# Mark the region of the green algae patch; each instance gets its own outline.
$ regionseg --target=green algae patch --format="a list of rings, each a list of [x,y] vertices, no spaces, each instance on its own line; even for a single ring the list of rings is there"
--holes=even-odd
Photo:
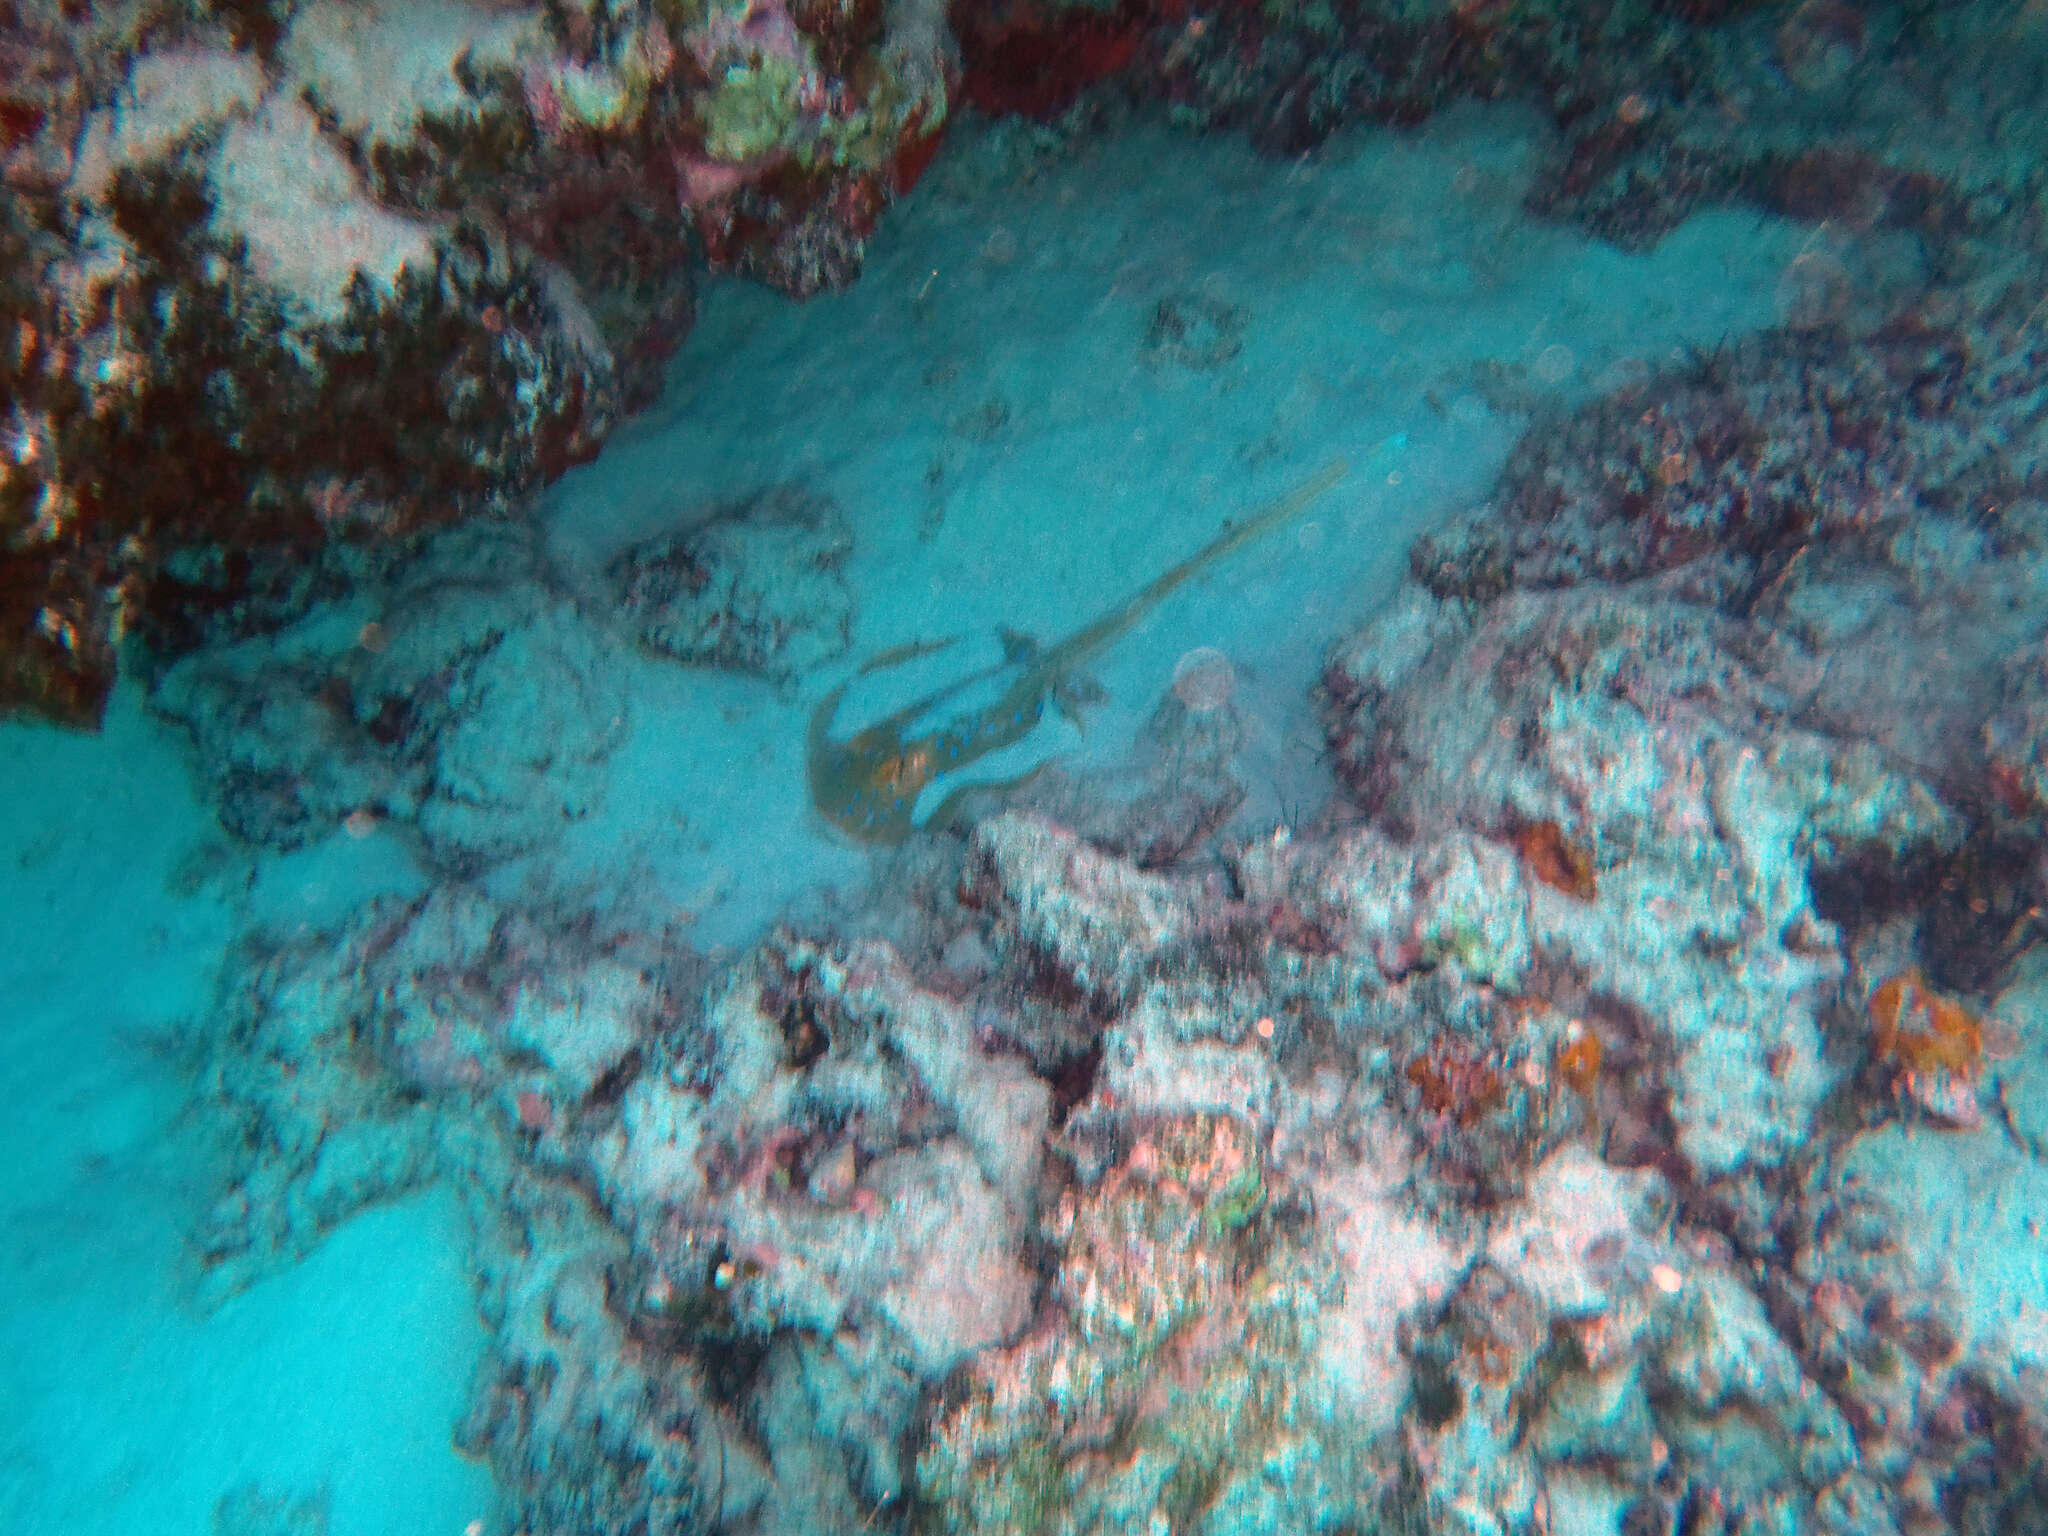
[[[787,148],[799,116],[798,89],[802,71],[796,60],[768,54],[750,64],[733,66],[701,104],[700,116],[706,152],[715,159],[732,163],[748,162]]]

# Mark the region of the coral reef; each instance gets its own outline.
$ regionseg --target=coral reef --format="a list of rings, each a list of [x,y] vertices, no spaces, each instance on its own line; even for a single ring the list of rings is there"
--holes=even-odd
[[[552,476],[590,452],[627,400],[607,343],[576,323],[574,298],[527,257],[455,222],[376,204],[307,106],[272,89],[247,55],[197,46],[136,57],[120,109],[100,108],[43,178],[7,205],[6,375],[10,446],[0,516],[10,533],[8,689],[0,704],[91,723],[106,696],[118,641],[132,630],[166,652],[296,616],[319,585],[345,580],[346,558],[320,572],[309,551],[378,543]]]
[[[1044,1238],[1060,1255],[1051,1288],[1058,1310],[1047,1324],[1014,1346],[977,1357],[918,1463],[919,1482],[938,1530],[1007,1533],[1166,1528],[1228,1519],[1267,1523],[1301,1517],[1331,1493],[1334,1471],[1305,1428],[1311,1409],[1296,1370],[1312,1340],[1318,1278],[1291,1241],[1267,1231],[1258,1149],[1240,1124],[1217,1116],[1172,1118],[1137,1130],[1128,1156],[1085,1193],[1069,1191],[1044,1217]]]
[[[1735,1377],[1709,1353],[1690,1367],[1704,1385],[1670,1397],[1683,1332],[1668,1322],[1631,1333],[1613,1357],[1664,1382],[1654,1447],[1691,1462],[1686,1493],[1657,1470],[1626,1516],[1659,1530],[1699,1517],[1839,1530],[1982,1531],[2039,1519],[2042,1433],[2031,1331],[2044,1291],[2032,1265],[1946,1258],[2028,1252],[2043,1209],[2037,1154],[2001,1139],[1984,1106],[2027,1102],[2037,1059],[2025,982],[1995,998],[2031,945],[2041,876],[2026,846],[2039,813],[2025,777],[2029,654],[2048,618],[2035,577],[2041,542],[2029,405],[2042,360],[1996,300],[1972,327],[1940,330],[1923,313],[1871,336],[1779,334],[1621,390],[1526,438],[1489,505],[1416,546],[1409,593],[1333,653],[1324,684],[1339,765],[1376,822],[1428,843],[1453,830],[1507,842],[1526,865],[1532,981],[1579,1011],[1602,1049],[1591,1087],[1609,1163],[1659,1169],[1700,1225],[1680,1246],[1750,1256],[1755,1274],[1670,1261],[1677,1294],[1703,1294],[1760,1363],[1797,1456],[1746,1451],[1711,1416]],[[1422,1096],[1455,1114],[1491,1105],[1507,1075],[1468,1049],[1416,1071]],[[1950,1200],[1968,1160],[1986,1202]],[[1639,1409],[1600,1397],[1606,1423],[1641,1422]],[[1487,1298],[1481,1321],[1516,1317],[1505,1293]]]
[[[1383,634],[1418,630],[1413,606],[1401,607],[1333,657],[1327,683],[1341,711],[1337,725],[1345,770],[1374,795],[1383,816],[1418,829],[1449,822],[1482,832],[1530,822],[1569,826],[1599,871],[1578,890],[1556,891],[1554,873],[1538,866],[1531,938],[1653,1033],[1641,1047],[1674,1058],[1671,1105],[1682,1152],[1697,1169],[1719,1175],[1755,1158],[1774,1161],[1802,1141],[1833,1076],[1822,1060],[1818,1015],[1846,964],[1833,925],[1818,911],[1803,869],[1814,850],[1880,849],[1893,859],[1956,848],[1962,824],[1927,785],[1884,765],[1863,743],[1837,742],[1789,725],[1764,681],[1716,641],[1713,618],[1587,586],[1558,593],[1507,593],[1469,625],[1447,615],[1436,639],[1399,670]]]
[[[7,544],[0,594],[0,710],[96,723],[125,637],[138,633],[159,655],[291,622],[318,588],[346,585],[364,548],[497,505],[591,457],[618,420],[659,393],[662,366],[689,329],[701,267],[745,270],[799,295],[850,280],[876,219],[928,160],[949,108],[947,29],[931,6],[651,5],[207,6],[163,3],[62,9],[33,4],[5,45],[0,164],[10,196],[0,210],[0,527]]]
[[[829,502],[786,486],[716,510],[680,532],[636,544],[616,557],[608,569],[618,611],[648,649],[688,664],[723,667],[787,684],[848,652],[854,605],[841,571],[853,541],[843,515]]]
[[[1787,1325],[1782,1307],[1887,1257],[1822,1259],[1849,1237],[1831,1179],[1901,1186],[1873,1160],[1883,1127],[1838,1172],[1762,1135],[1730,1170],[1701,1153],[1702,1133],[1680,1122],[1687,1040],[1584,956],[1558,892],[1504,838],[1279,835],[1238,851],[1227,890],[1194,873],[1143,871],[1033,817],[985,822],[964,849],[950,955],[968,933],[982,959],[962,999],[952,970],[923,983],[892,945],[779,936],[713,970],[668,937],[535,919],[453,891],[370,909],[346,931],[253,959],[216,1078],[244,1170],[205,1247],[214,1286],[237,1283],[314,1239],[361,1200],[454,1174],[473,1206],[494,1347],[463,1442],[491,1456],[524,1519],[584,1531],[646,1519],[705,1531],[742,1519],[768,1531],[850,1531],[918,1512],[937,1530],[1262,1527],[1530,1531],[1566,1500],[1737,1517],[1835,1510],[1814,1529],[1899,1529],[1912,1489],[1859,1456],[1873,1403],[1911,1427],[1900,1467],[1927,1478],[1936,1396],[1901,1409],[1845,1384],[1833,1344]],[[1807,1193],[1783,1203],[1752,1247],[1745,1192],[1796,1158]],[[2018,1383],[1975,1385],[1955,1412],[2027,1434]],[[1692,957],[1709,1006],[1730,953]],[[1040,1010],[1066,1011],[1069,1034],[1040,1034]]]
[[[1015,1335],[1028,1315],[1033,1285],[1020,1257],[1050,1096],[1019,1064],[976,1060],[958,1008],[919,989],[886,951],[775,941],[709,985],[672,938],[562,926],[449,889],[410,903],[379,902],[346,928],[251,958],[212,1081],[235,1130],[236,1178],[199,1245],[206,1294],[221,1295],[295,1255],[353,1210],[431,1177],[456,1177],[477,1226],[496,1356],[464,1435],[554,1529],[604,1530],[658,1508],[699,1523],[754,1517],[768,1530],[853,1531],[866,1511],[900,1501],[910,1472],[899,1448],[927,1391],[973,1351]],[[799,1422],[790,1395],[813,1399]]]
[[[1809,331],[1870,330],[1891,310],[1885,297],[1937,275],[1950,306],[2002,290],[2024,314],[2035,302],[2024,273],[2041,255],[2032,175],[2048,139],[2023,62],[2031,21],[2016,1],[1957,8],[1598,3],[1335,0],[1308,5],[812,3],[442,4],[273,7],[163,0],[81,8],[39,2],[17,7],[0,88],[0,396],[7,412],[0,452],[0,709],[95,723],[129,635],[161,654],[290,622],[319,588],[347,584],[362,548],[492,507],[592,456],[624,414],[648,404],[692,320],[698,271],[741,271],[802,297],[851,282],[880,217],[924,172],[958,102],[1085,127],[1090,100],[1157,103],[1187,127],[1241,130],[1278,157],[1304,153],[1349,121],[1413,123],[1460,100],[1529,102],[1556,134],[1531,203],[1627,247],[1648,245],[1703,202],[1739,200],[1817,225],[1816,241],[1785,278],[1786,318]],[[1183,293],[1160,301],[1141,350],[1156,367],[1213,368],[1236,354],[1243,317],[1212,298]],[[1690,450],[1662,447],[1633,472],[1678,523],[1648,520],[1652,552],[1700,542],[1729,512],[1672,485]],[[1751,439],[1709,431],[1704,470]],[[1944,81],[1973,81],[1968,110],[1944,114]],[[1899,377],[1917,403],[1934,393],[1919,364]]]
[[[330,555],[329,565],[234,568],[201,533],[121,602],[172,651],[152,697],[193,732],[228,825],[278,847],[365,815],[406,827],[432,856],[435,884],[319,932],[250,944],[223,980],[209,1084],[232,1176],[196,1249],[205,1295],[244,1286],[370,1201],[442,1177],[465,1197],[492,1341],[460,1439],[494,1466],[515,1528],[555,1531],[1348,1531],[1363,1536],[1529,1536],[1555,1530],[1904,1536],[2032,1530],[2048,1519],[2048,1030],[2040,937],[2048,621],[2038,292],[2032,114],[1981,164],[1971,138],[1871,135],[1926,70],[1986,64],[1992,23],[1918,8],[1403,2],[967,17],[966,94],[994,109],[1056,114],[1116,77],[1293,154],[1353,114],[1413,121],[1459,94],[1535,99],[1558,126],[1545,207],[1637,243],[1710,196],[1856,226],[1853,256],[1893,272],[1863,284],[1818,240],[1776,331],[1565,404],[1530,428],[1487,501],[1415,545],[1409,581],[1330,649],[1318,701],[1341,794],[1324,816],[1223,843],[1249,722],[1227,657],[1190,655],[1122,769],[1040,775],[999,814],[904,833],[869,902],[711,958],[653,917],[523,910],[462,881],[583,813],[624,724],[593,619],[509,522]],[[596,244],[541,228],[572,199],[637,208],[579,149],[632,141],[615,173],[644,191],[650,116],[689,127],[630,257],[653,264],[688,217],[712,260],[809,288],[839,278],[952,91],[935,15],[769,8],[554,15],[540,51],[506,10],[424,119],[349,105],[349,50],[282,23],[250,48],[324,61],[310,98],[286,100],[219,48],[201,111],[158,106],[85,135],[134,260],[175,268],[188,231],[257,212],[209,135],[351,176],[376,253],[448,251],[437,282],[505,275],[442,341],[551,360],[590,413],[633,394],[621,316],[659,297],[579,298]],[[845,646],[844,533],[828,509],[784,495],[634,550],[611,573],[640,640],[679,657],[788,679]],[[289,280],[330,365],[412,280],[405,260],[338,266],[246,231],[222,305]],[[56,499],[86,420],[128,421],[130,374],[108,353],[105,409],[13,425],[9,516],[49,515],[80,593],[120,575]],[[17,696],[89,714],[109,618],[52,609],[47,641],[82,670],[11,673]],[[1236,345],[1235,312],[1174,299],[1143,340],[1154,368],[1211,367]],[[306,517],[389,532],[390,483],[330,458]],[[497,202],[477,242],[442,225],[489,151]],[[760,570],[809,565],[808,629],[754,595]],[[1984,68],[1982,132],[2012,103],[2011,70]],[[873,782],[897,786],[905,741],[889,721]],[[188,172],[141,179],[114,139]],[[9,213],[19,249],[54,250],[46,227]],[[535,423],[505,451],[545,474]],[[220,606],[165,610],[168,579]],[[1841,107],[1824,136],[1786,125]],[[303,612],[324,582],[350,600]]]
[[[411,560],[377,581],[363,581],[350,605],[320,609],[280,633],[196,650],[166,671],[151,693],[152,707],[189,729],[224,826],[249,842],[294,848],[335,830],[389,822],[417,833],[431,862],[455,872],[539,848],[596,808],[603,782],[597,770],[624,736],[627,707],[621,681],[605,663],[606,637],[574,604],[554,594],[530,532],[509,524],[476,523],[431,537],[416,547]]]

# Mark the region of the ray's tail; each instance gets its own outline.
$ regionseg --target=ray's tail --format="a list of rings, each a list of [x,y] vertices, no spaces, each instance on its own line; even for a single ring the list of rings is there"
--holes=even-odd
[[[1287,497],[1218,535],[1209,543],[1150,582],[1121,605],[1052,647],[1032,665],[1034,674],[1054,675],[1081,662],[1087,655],[1121,637],[1155,605],[1207,567],[1301,514],[1310,504],[1349,474],[1348,462],[1336,461]]]

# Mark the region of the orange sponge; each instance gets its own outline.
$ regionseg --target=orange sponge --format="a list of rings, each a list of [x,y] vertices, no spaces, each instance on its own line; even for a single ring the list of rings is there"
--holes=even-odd
[[[1982,1022],[1963,1005],[1932,990],[1916,967],[1895,975],[1880,984],[1870,995],[1868,1006],[1877,1056],[1914,1072],[1948,1071],[1966,1077],[1974,1076],[1983,1054]]]

